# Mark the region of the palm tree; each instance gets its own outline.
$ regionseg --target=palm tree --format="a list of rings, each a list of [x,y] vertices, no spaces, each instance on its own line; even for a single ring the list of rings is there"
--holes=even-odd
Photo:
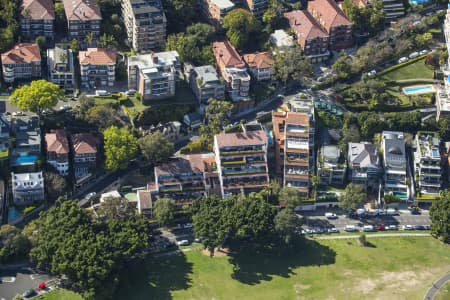
[[[85,38],[85,42],[86,42],[88,46],[91,45],[95,38],[95,34],[91,31],[87,33]]]

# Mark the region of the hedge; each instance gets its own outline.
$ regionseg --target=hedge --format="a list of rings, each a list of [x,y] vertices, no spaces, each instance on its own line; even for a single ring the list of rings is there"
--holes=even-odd
[[[385,69],[377,74],[376,77],[384,75],[390,72],[403,67],[421,60],[425,58],[428,54],[429,53],[422,55],[412,59],[409,59],[408,61],[401,63],[395,65]]]

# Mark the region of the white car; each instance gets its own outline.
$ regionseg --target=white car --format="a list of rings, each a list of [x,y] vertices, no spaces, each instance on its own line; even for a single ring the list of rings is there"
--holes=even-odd
[[[68,104],[65,104],[59,107],[59,108],[61,111],[68,110],[72,109],[72,106]]]
[[[337,217],[337,215],[333,213],[325,213],[325,217],[328,219],[336,219]]]
[[[187,223],[183,225],[183,228],[187,229],[188,228],[192,228],[192,223]]]
[[[421,55],[427,54],[429,51],[426,49],[422,50],[418,53]]]
[[[415,58],[419,56],[419,52],[414,52],[410,54],[409,57],[411,59]]]
[[[402,225],[401,230],[414,230],[414,226],[410,225]]]
[[[108,96],[110,93],[105,90],[96,90],[95,92],[96,96]]]
[[[401,57],[398,61],[399,65],[401,63],[403,63],[409,60],[409,58],[407,57]]]
[[[371,70],[373,71],[368,72],[368,76],[371,77],[375,76],[377,73],[377,71],[375,70]]]
[[[360,231],[355,227],[357,226],[351,225],[346,225],[344,229],[346,232],[353,232]]]
[[[339,233],[339,230],[333,227],[334,228],[329,228],[328,231],[328,233]]]
[[[177,245],[180,246],[186,246],[190,244],[188,240],[180,240],[182,241],[177,241]]]
[[[365,232],[369,232],[374,231],[374,229],[373,225],[367,225],[363,226],[363,231]]]
[[[14,112],[13,111],[12,116],[22,116],[25,114],[21,111],[16,111],[18,112]]]
[[[396,225],[390,225],[385,228],[388,230],[397,230],[398,229]]]

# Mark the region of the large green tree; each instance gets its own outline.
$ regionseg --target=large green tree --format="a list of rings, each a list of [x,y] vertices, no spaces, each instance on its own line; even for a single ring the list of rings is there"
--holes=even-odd
[[[247,50],[255,41],[261,28],[261,23],[247,10],[238,8],[231,11],[224,17],[223,22],[223,28],[226,29],[226,35],[229,40],[237,49],[242,50]]]
[[[443,192],[439,200],[434,200],[430,208],[430,218],[432,222],[431,229],[431,234],[435,237],[441,240],[446,243],[450,243],[450,192]]]
[[[20,259],[26,257],[30,248],[30,243],[28,239],[23,235],[19,229],[13,226],[9,225],[2,225],[0,228],[0,262],[4,263],[9,262],[15,259]]]
[[[114,125],[121,125],[121,121],[118,117],[118,112],[113,106],[108,104],[104,105],[95,105],[88,108],[84,106],[90,104],[81,104],[80,110],[82,111],[87,108],[87,111],[83,115],[85,121],[89,124],[101,130]],[[84,101],[80,103],[85,103]]]
[[[46,199],[51,200],[49,201],[54,201],[60,197],[63,196],[70,191],[69,185],[67,181],[64,177],[57,173],[53,171],[48,171],[44,172],[44,177],[46,192]]]
[[[296,188],[288,187],[282,187],[278,192],[278,201],[280,205],[286,207],[290,209],[294,209],[297,206],[301,205],[301,199],[300,199],[298,190]]]
[[[174,153],[174,144],[165,137],[159,130],[154,133],[146,136],[139,139],[139,145],[143,155],[148,161],[150,163],[154,165],[163,163],[168,161],[168,160]]]
[[[277,52],[274,57],[275,61],[275,65],[274,76],[285,85],[291,80],[302,82],[304,77],[308,78],[312,77],[313,73],[313,68],[309,60],[304,58],[301,54],[299,48],[289,48],[282,51]]]
[[[348,184],[344,191],[339,197],[339,206],[344,209],[347,210],[351,209],[355,209],[365,200],[367,196],[366,191],[365,191],[363,186],[358,184],[351,183],[349,184]]]
[[[162,0],[163,5],[167,20],[168,33],[180,32],[184,30],[188,26],[192,24],[199,17],[196,13],[196,6],[197,2],[194,0]]]
[[[176,205],[174,200],[169,198],[161,198],[156,201],[155,201],[153,209],[153,217],[157,220],[160,225],[166,226],[170,224],[173,220],[174,218],[174,213]]]
[[[277,213],[274,219],[274,227],[275,231],[284,243],[288,245],[298,235],[297,231],[300,229],[301,223],[299,217],[294,213],[292,209],[287,208],[282,210]]]
[[[11,96],[11,102],[17,105],[20,110],[24,110],[29,111],[36,113],[41,116],[44,109],[53,108],[57,104],[59,100],[63,98],[64,94],[63,90],[61,90],[59,86],[51,82],[44,80],[35,80],[30,83],[30,85],[25,85],[16,89]]]
[[[103,134],[104,138],[105,164],[106,169],[113,171],[124,169],[128,167],[129,160],[133,158],[136,154],[138,147],[137,139],[132,133],[125,128],[119,128],[115,126],[111,126],[104,130]]]
[[[229,119],[232,111],[233,105],[231,102],[224,100],[219,100],[211,98],[208,102],[205,113],[205,118],[206,124],[199,127],[200,136],[200,140],[202,144],[204,149],[212,149],[212,144],[214,136],[222,131],[225,125],[229,124],[230,119]]]

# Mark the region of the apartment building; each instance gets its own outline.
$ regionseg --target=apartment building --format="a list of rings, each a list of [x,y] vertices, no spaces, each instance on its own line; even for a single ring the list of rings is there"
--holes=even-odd
[[[227,40],[213,43],[213,53],[215,57],[215,61],[218,69],[221,75],[225,80],[226,91],[234,103],[235,107],[235,110],[245,110],[253,106],[253,102],[249,98],[250,83],[251,79],[247,71],[244,61],[231,43]]]
[[[55,14],[52,0],[24,0],[22,1],[20,18],[21,36],[25,39],[33,42],[35,38],[39,36],[44,36],[49,41],[54,40],[54,26]]]
[[[137,52],[161,49],[165,43],[167,19],[164,13],[163,6],[160,0],[126,0],[122,2],[122,16],[126,30],[129,44]]]
[[[213,25],[218,29],[221,27],[224,18],[226,14],[235,8],[235,4],[229,0],[202,0],[202,13],[205,18]]]
[[[257,19],[261,19],[266,9],[267,5],[267,0],[241,0],[242,3],[244,7],[250,11]],[[236,0],[238,1],[240,0]]]
[[[438,196],[441,188],[442,180],[442,171],[440,149],[440,143],[439,134],[436,132],[422,132],[418,131],[415,140],[415,147],[416,149],[414,153],[415,175],[416,186],[418,185],[416,200],[420,200],[422,196],[429,195]]]
[[[310,197],[311,179],[311,175],[314,169],[314,129],[312,120],[308,114],[301,112],[286,111],[284,112],[273,112],[272,115],[275,149],[275,160],[276,158],[275,170],[277,174],[283,176],[283,186],[296,188],[299,192],[300,197]]]
[[[163,52],[134,56],[130,56],[128,59],[128,88],[137,90],[143,97],[144,101],[156,99],[162,99],[174,96],[179,73],[181,72],[181,65],[177,51],[169,51],[167,52]]]
[[[73,163],[72,161],[73,170],[76,182],[77,185],[81,185],[89,179],[95,174],[98,142],[96,138],[92,134],[88,133],[79,133],[71,135],[71,148],[73,155]]]
[[[20,43],[15,45],[12,49],[1,54],[2,68],[3,78],[6,83],[12,83],[18,80],[29,80],[33,78],[41,78],[41,57],[38,45],[35,43]]]
[[[114,51],[100,48],[89,48],[85,51],[79,51],[79,57],[81,80],[81,86],[88,88],[97,88],[103,86],[114,86],[115,77],[116,55]]]
[[[10,155],[10,163],[12,167],[33,167],[39,158],[41,153],[41,133],[39,123],[39,118],[35,115],[31,116],[17,116],[12,119],[12,132],[15,138],[15,142]]]
[[[284,30],[280,29],[279,30],[275,30],[274,33],[270,34],[269,41],[272,45],[278,51],[284,51],[281,49],[286,48],[293,48],[295,47],[293,39],[293,37],[287,34]]]
[[[155,186],[158,193],[159,197],[169,197],[176,200],[178,205],[190,204],[193,199],[199,198],[208,194],[213,193],[219,194],[220,188],[214,153],[181,155],[174,158],[169,162],[154,168],[155,178]]]
[[[45,134],[45,139],[47,155],[47,163],[53,167],[60,175],[65,176],[69,175],[69,145],[66,131],[62,129],[59,129]]]
[[[304,55],[310,58],[312,63],[321,62],[328,59],[330,54],[328,50],[329,39],[329,35],[313,17],[308,11],[296,10],[284,14],[284,16],[289,22],[291,28],[297,38],[297,41]]]
[[[11,173],[12,185],[12,191],[14,204],[22,206],[34,203],[34,202],[44,200],[44,180],[42,172],[34,172],[32,173]]]
[[[0,161],[7,160],[9,159],[10,137],[10,129],[11,125],[10,120],[5,113],[0,113]]]
[[[334,0],[313,0],[308,2],[308,6],[307,10],[320,25],[325,32],[329,35],[329,50],[339,50],[349,48],[353,46],[353,39],[352,35],[353,25],[352,23],[338,6]]]
[[[374,190],[378,188],[380,175],[381,174],[380,159],[376,145],[368,142],[363,142],[359,143],[348,143],[348,156],[347,160],[349,169],[348,178],[352,183],[362,185],[369,190]]]
[[[318,155],[317,172],[320,184],[327,185],[343,185],[346,176],[346,163],[345,158],[342,154],[338,146],[334,145],[325,145],[320,148]]]
[[[385,20],[388,22],[405,15],[405,11],[404,2],[400,0],[382,0],[383,8],[383,9],[385,13]]]
[[[288,111],[289,110],[293,112],[301,112],[306,113],[311,120],[314,121],[315,115],[315,111],[314,100],[312,96],[312,95],[304,93],[299,93],[292,97],[290,98],[287,104]]]
[[[449,57],[446,64],[441,68],[444,74],[444,85],[439,88],[436,94],[436,109],[437,107],[436,118],[438,122],[441,116],[450,116],[450,57]],[[447,52],[450,53],[450,6],[447,10],[446,16],[444,22],[443,30],[447,48]]]
[[[247,127],[243,127],[243,132],[233,133],[221,133],[214,136],[214,150],[220,185],[220,194],[224,198],[234,194],[255,192],[259,191],[268,185],[269,179],[267,161],[267,146],[268,140],[266,131],[260,128],[254,131]]]
[[[409,188],[407,184],[407,162],[405,152],[404,132],[388,131],[382,131],[382,138],[383,159],[384,175],[384,194],[391,194],[403,200],[409,200]]]
[[[55,48],[47,50],[47,61],[48,77],[50,81],[58,85],[63,89],[67,91],[73,91],[75,87],[74,61],[73,57],[73,53],[71,49],[56,46]]]
[[[190,86],[196,98],[200,104],[206,104],[210,98],[219,99],[225,99],[225,87],[224,83],[220,80],[216,70],[212,65],[205,65],[207,66],[193,67],[189,75],[189,80]]]
[[[272,76],[274,72],[274,61],[271,54],[268,52],[255,52],[257,53],[244,54],[243,59],[247,65],[250,73],[257,81],[266,81],[271,80]]]
[[[87,33],[92,33],[96,39],[100,36],[100,27],[102,18],[99,6],[96,0],[62,0],[64,7],[65,11],[66,19],[68,23],[68,36],[69,40],[76,39],[81,42],[86,42],[85,40]]]

